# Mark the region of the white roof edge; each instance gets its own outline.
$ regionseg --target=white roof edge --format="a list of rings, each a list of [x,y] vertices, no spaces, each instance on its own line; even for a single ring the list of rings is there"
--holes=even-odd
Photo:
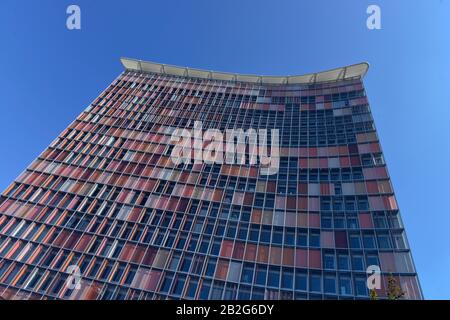
[[[364,62],[334,69],[310,74],[289,76],[273,76],[253,75],[213,71],[184,67],[126,58],[121,58],[122,65],[128,70],[178,76],[184,76],[196,78],[207,79],[245,82],[261,84],[306,84],[344,80],[358,77],[363,78],[369,69],[369,64]]]

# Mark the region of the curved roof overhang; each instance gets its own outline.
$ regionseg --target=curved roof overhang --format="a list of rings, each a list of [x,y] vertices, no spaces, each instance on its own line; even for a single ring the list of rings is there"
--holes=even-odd
[[[227,81],[232,81],[245,82],[259,84],[309,84],[345,80],[364,77],[369,68],[369,64],[365,62],[320,72],[301,75],[285,76],[275,76],[253,75],[212,71],[164,64],[127,58],[121,58],[121,62],[126,69],[129,70],[167,75]]]

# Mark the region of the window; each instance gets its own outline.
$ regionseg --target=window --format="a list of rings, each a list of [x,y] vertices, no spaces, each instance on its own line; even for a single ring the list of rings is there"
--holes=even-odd
[[[380,214],[376,214],[375,216],[374,214],[374,222],[375,228],[383,229],[387,228],[387,224],[384,215]]]
[[[363,278],[356,278],[355,281],[355,291],[357,296],[367,296],[367,287],[366,280]]]
[[[228,283],[226,286],[225,291],[224,298],[222,299],[227,300],[232,300],[236,299],[237,291],[237,284]]]
[[[239,281],[239,277],[241,274],[241,272],[242,264],[238,262],[234,262],[232,261],[229,266],[229,268],[227,280],[230,281],[237,282]]]
[[[395,215],[391,215],[389,218],[390,227],[394,229],[398,229],[402,227],[400,220],[398,216],[398,215],[393,214]]]
[[[272,241],[273,244],[277,244],[281,245],[282,244],[283,236],[283,229],[277,228],[275,228],[273,232],[273,236]]]
[[[333,204],[333,210],[336,211],[341,211],[343,210],[342,199],[334,199]]]
[[[160,290],[160,292],[163,292],[168,293],[171,286],[171,285],[173,278],[173,274],[170,273],[165,276],[162,284]]]
[[[259,237],[259,226],[257,225],[251,225],[250,227],[250,231],[249,240],[254,241],[258,241]]]
[[[280,277],[280,272],[279,268],[277,268],[271,267],[270,269],[269,267],[268,277],[268,281],[267,285],[270,286],[275,287],[279,287]]]
[[[185,277],[177,277],[177,279],[174,284],[172,292],[172,294],[177,295],[181,295],[183,290],[186,279]]]
[[[247,238],[248,232],[248,228],[249,230],[248,224],[241,224],[239,227],[238,231],[238,235],[237,238],[241,240],[246,240]]]
[[[331,210],[331,205],[330,200],[326,199],[322,199],[321,202],[321,210],[323,211],[327,211]]]
[[[406,249],[406,245],[405,240],[403,236],[403,234],[397,234],[393,235],[393,236],[395,244],[395,248],[398,249]]]
[[[310,278],[310,291],[315,292],[320,292],[322,291],[321,284],[321,277],[318,275],[311,275]]]
[[[338,266],[339,270],[349,270],[349,259],[348,255],[339,255],[338,258]]]
[[[129,150],[124,154],[123,159],[125,161],[131,161],[133,157],[137,154],[137,152],[130,150]]]
[[[264,243],[270,243],[271,231],[270,227],[263,226],[262,230],[261,231],[260,241]]]
[[[372,155],[370,154],[363,154],[361,157],[363,167],[364,166],[372,166],[373,164]]]
[[[121,263],[115,272],[115,273],[112,279],[113,282],[119,282],[122,277],[123,274],[125,269],[125,265],[122,264]]]
[[[286,246],[294,246],[295,244],[295,229],[287,229],[284,235],[284,242]]]
[[[350,247],[354,249],[359,249],[361,248],[361,244],[360,237],[359,235],[350,235]]]
[[[224,284],[221,282],[215,282],[213,286],[212,292],[211,295],[211,299],[214,300],[218,300],[222,299],[222,295],[224,287]]]
[[[335,269],[335,258],[333,254],[325,254],[324,257],[324,268],[327,269]]]
[[[240,214],[240,207],[238,206],[233,206],[230,216],[230,220],[235,220],[235,221],[239,220]],[[235,225],[237,225],[236,223]]]
[[[378,256],[376,255],[368,255],[367,258],[367,265],[369,266],[373,265],[378,266],[380,265],[379,262]]]
[[[254,287],[253,289],[252,298],[254,300],[264,300],[264,295],[265,291],[262,289]]]
[[[110,274],[112,269],[112,265],[110,264],[108,264],[102,271],[99,277],[102,280],[106,280]]]
[[[95,277],[95,276],[100,268],[100,267],[102,263],[102,261],[100,260],[96,260],[93,266],[89,272],[89,276],[94,277]]]
[[[390,249],[392,247],[389,235],[385,235],[381,234],[383,235],[378,235],[377,239],[378,239],[379,248],[382,249]]]
[[[351,281],[350,277],[341,277],[340,280],[340,284],[339,286],[341,295],[351,295],[352,293],[352,288]]]
[[[349,229],[358,229],[359,227],[359,223],[358,219],[356,215],[349,215],[347,218],[347,224]]]
[[[252,283],[253,280],[254,266],[250,264],[244,264],[244,265],[241,278],[241,282],[246,283]]]
[[[327,216],[323,214],[322,213],[321,222],[321,227],[324,228],[332,228],[332,220],[331,216]]]
[[[368,249],[372,249],[376,248],[375,241],[375,239],[373,235],[364,235],[363,238],[364,248]]]
[[[237,185],[238,190],[243,191],[245,191],[246,182],[241,180],[242,179],[239,179],[238,186]]]
[[[241,300],[249,300],[250,298],[251,287],[243,286],[241,286],[238,295],[238,299]]]
[[[197,219],[196,224],[195,222],[194,227],[192,231],[196,233],[201,233],[202,231],[203,226],[204,222],[204,220],[202,219]]]
[[[51,290],[51,292],[52,294],[57,295],[65,283],[65,280],[60,278],[56,283]]]
[[[334,225],[335,229],[341,229],[345,228],[345,218],[342,216],[335,216],[334,219]]]
[[[129,271],[127,275],[126,274],[125,284],[127,285],[131,285],[132,282],[134,278],[137,271],[137,268],[133,267],[129,269]]]
[[[215,268],[216,266],[217,260],[218,259],[210,258],[207,265],[205,275],[211,277],[214,275]]]
[[[255,282],[255,284],[262,285],[266,285],[266,279],[267,267],[261,265],[257,265],[256,271],[256,275],[254,280]]]
[[[335,195],[341,195],[342,193],[342,187],[340,183],[335,183],[334,186]]]
[[[204,300],[208,299],[209,295],[210,288],[211,286],[211,282],[209,281],[203,281],[202,286],[200,292],[200,296],[198,297],[202,300]]]
[[[358,198],[358,210],[362,211],[366,211],[369,210],[369,204],[367,199],[360,198],[359,200]]]
[[[363,257],[358,255],[359,256],[353,256],[352,258],[352,262],[353,270],[358,271],[364,271],[364,261]]]
[[[350,169],[343,169],[342,172],[341,176],[343,181],[350,181],[351,179],[351,174]],[[349,210],[351,209],[346,209]]]
[[[169,270],[173,270],[173,271],[177,270],[178,264],[180,260],[180,254],[176,253],[174,253],[172,257],[171,261],[169,265]]]
[[[258,207],[262,207],[263,206],[264,198],[264,194],[258,193],[256,193],[254,203],[254,205]]]
[[[336,280],[334,276],[326,276],[324,280],[324,289],[325,293],[330,293],[335,294],[336,292]]]
[[[169,251],[167,250],[159,249],[159,250],[157,253],[153,263],[153,266],[159,268],[164,268],[168,259]]]
[[[213,244],[212,245],[211,252],[209,252],[213,255],[218,255],[220,250],[221,245],[221,241],[217,240],[214,240]]]
[[[185,256],[181,263],[180,267],[180,271],[185,272],[189,272],[190,266],[191,266],[192,256],[190,255],[185,255]]]
[[[338,169],[333,169],[332,168],[330,177],[331,181],[339,181],[340,179],[340,173]],[[337,157],[336,159],[338,160]],[[332,157],[331,159],[333,159]]]
[[[295,280],[295,290],[304,291],[308,290],[307,289],[307,276],[305,271],[305,273],[298,271],[296,271]]]
[[[281,284],[282,288],[292,290],[293,286],[293,270],[291,269],[283,269],[282,276],[282,280]]]
[[[307,239],[307,234],[302,232],[299,232],[297,235],[297,246],[305,247],[307,246],[307,242],[308,238]]]
[[[375,154],[373,155],[374,159],[375,165],[382,165],[384,164],[384,160],[382,154]]]
[[[202,253],[207,253],[209,247],[210,239],[212,238],[208,237],[203,237],[203,238],[200,245],[199,252]]]
[[[354,211],[355,209],[355,201],[352,199],[346,199],[345,202],[345,210],[348,211]]]
[[[219,236],[223,236],[224,234],[225,229],[225,225],[223,223],[219,223],[219,225],[218,225],[216,230],[215,235]]]
[[[313,247],[320,247],[320,234],[315,232],[314,232],[310,234],[310,246]]]

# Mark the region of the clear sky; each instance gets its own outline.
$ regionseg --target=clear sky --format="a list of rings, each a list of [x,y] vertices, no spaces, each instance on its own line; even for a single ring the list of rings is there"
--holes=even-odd
[[[223,71],[275,75],[302,74],[367,61],[372,65],[365,82],[374,117],[398,200],[424,293],[427,299],[450,298],[450,207],[449,203],[450,179],[450,0],[370,0],[252,1],[236,0],[172,1],[28,0],[0,0],[0,96],[0,189],[4,190],[123,69],[118,59],[123,56],[171,64]],[[81,7],[81,30],[69,31],[66,27],[66,7],[74,3]],[[369,4],[380,5],[382,30],[367,30],[366,25],[366,10]]]

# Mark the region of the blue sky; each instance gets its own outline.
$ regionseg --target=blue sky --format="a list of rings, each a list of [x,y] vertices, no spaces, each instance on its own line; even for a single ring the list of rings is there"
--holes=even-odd
[[[426,299],[450,299],[450,234],[449,175],[450,151],[450,88],[450,1],[446,0],[383,0],[245,1],[230,0],[178,1],[128,1],[43,0],[37,1],[1,0],[0,4],[1,66],[0,87],[0,189],[4,190],[123,69],[118,60],[121,56],[213,70],[274,75],[301,74],[366,61],[372,64],[365,82],[374,116]],[[82,30],[69,32],[66,27],[66,7],[74,3],[81,7]],[[382,30],[367,30],[366,25],[366,8],[371,4],[380,5],[382,14]]]

